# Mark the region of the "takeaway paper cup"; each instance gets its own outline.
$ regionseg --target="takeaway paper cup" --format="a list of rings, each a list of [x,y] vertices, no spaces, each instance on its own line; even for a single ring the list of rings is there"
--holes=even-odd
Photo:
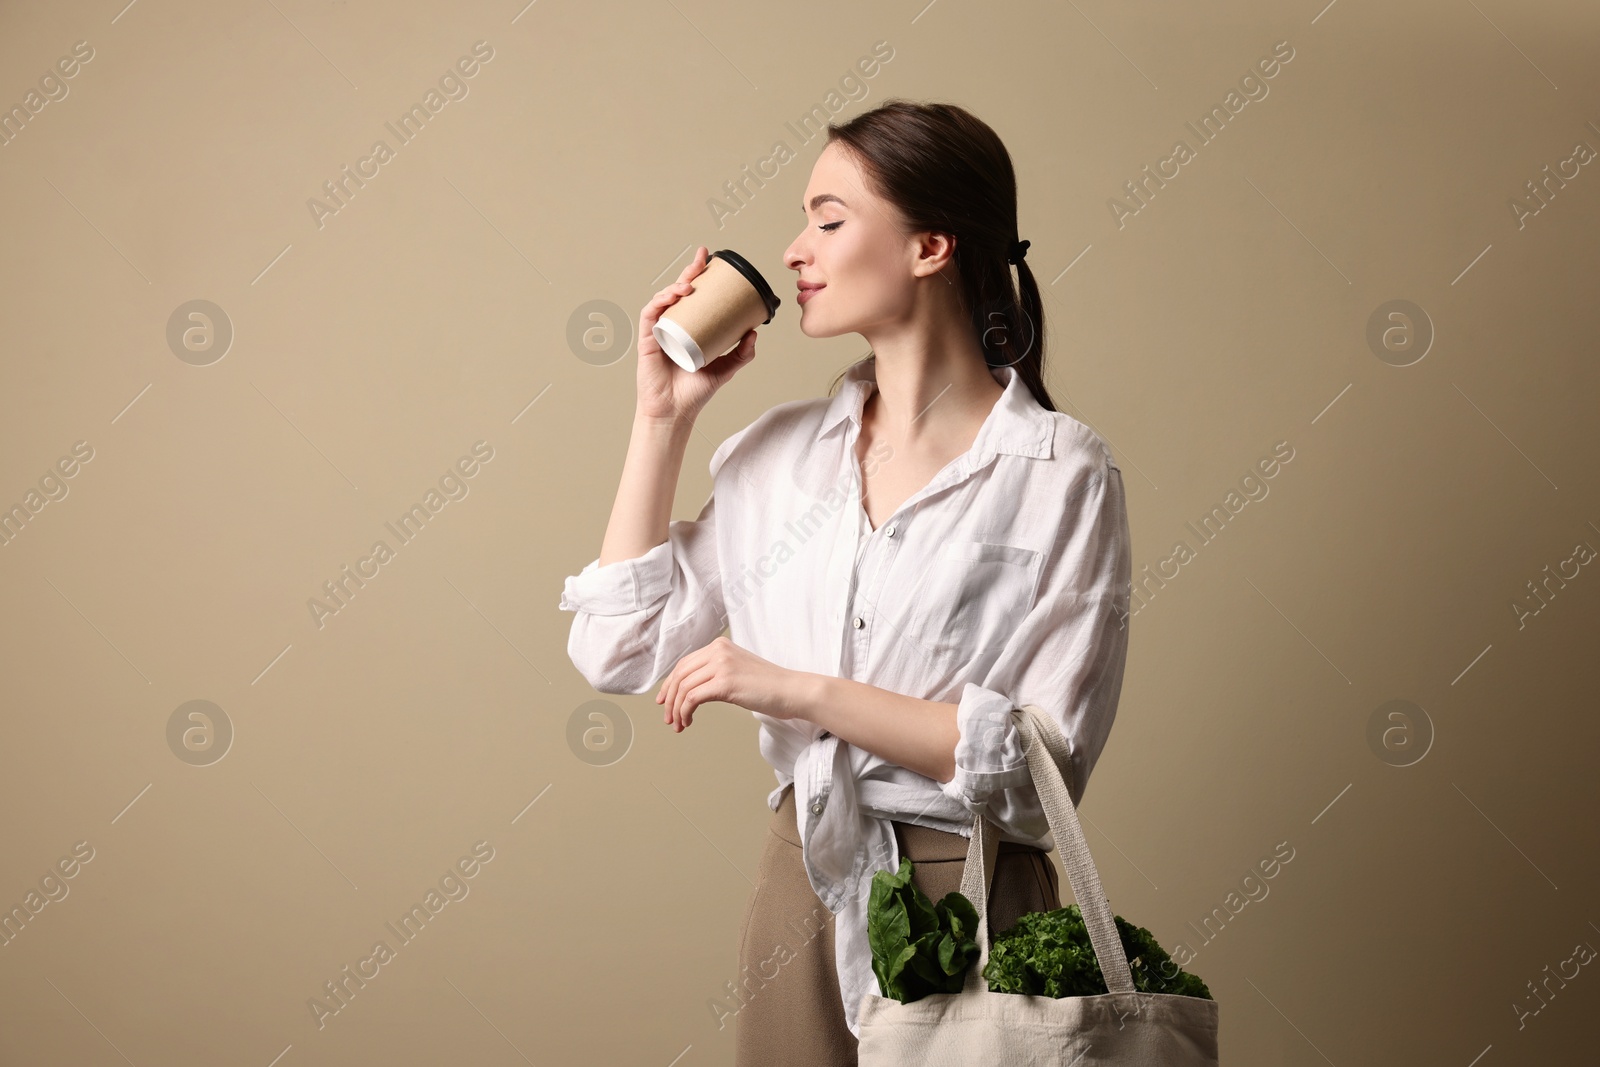
[[[750,328],[770,322],[781,302],[764,278],[745,258],[726,248],[710,254],[704,270],[690,282],[695,290],[666,308],[652,330],[656,341],[674,362],[692,373],[733,348]]]

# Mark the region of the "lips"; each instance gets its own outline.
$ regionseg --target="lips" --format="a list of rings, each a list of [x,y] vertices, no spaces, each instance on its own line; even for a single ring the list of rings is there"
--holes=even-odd
[[[798,289],[797,302],[803,305],[814,295],[814,293],[825,287],[825,283],[816,283],[798,282]]]

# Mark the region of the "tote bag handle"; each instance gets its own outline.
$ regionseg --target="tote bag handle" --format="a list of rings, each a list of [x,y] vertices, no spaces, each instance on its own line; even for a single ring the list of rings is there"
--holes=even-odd
[[[1115,926],[1111,908],[1105,896],[1062,771],[1063,766],[1070,772],[1070,748],[1055,721],[1038,705],[1024,705],[1018,723],[1033,781],[1109,992],[1134,992],[1131,970]],[[964,981],[967,993],[987,989],[982,974],[990,956],[990,933],[986,907],[991,877],[989,857],[997,853],[998,831],[983,814],[975,817],[960,890],[974,904],[979,916],[976,938],[981,954]],[[995,834],[995,844],[991,847],[986,840]]]

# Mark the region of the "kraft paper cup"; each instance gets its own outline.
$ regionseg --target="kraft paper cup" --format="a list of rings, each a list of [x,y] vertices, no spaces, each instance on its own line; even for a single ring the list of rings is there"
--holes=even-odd
[[[764,278],[745,258],[726,248],[709,254],[704,271],[690,281],[695,290],[666,308],[652,330],[656,341],[673,361],[691,373],[735,347],[747,331],[770,321],[781,302]]]

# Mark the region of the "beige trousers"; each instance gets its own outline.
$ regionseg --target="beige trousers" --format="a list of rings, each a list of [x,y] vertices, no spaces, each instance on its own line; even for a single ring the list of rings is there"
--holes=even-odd
[[[744,910],[739,957],[743,982],[735,1020],[735,1067],[855,1067],[857,1040],[846,1026],[834,958],[834,917],[816,895],[804,869],[792,786],[785,790],[778,810],[773,813],[755,887]],[[1022,914],[1061,908],[1056,862],[1042,850],[1010,842],[1000,842],[987,908],[991,935],[1009,930]],[[959,889],[970,839],[915,824],[893,822],[900,854],[913,862],[913,883],[934,902]]]

